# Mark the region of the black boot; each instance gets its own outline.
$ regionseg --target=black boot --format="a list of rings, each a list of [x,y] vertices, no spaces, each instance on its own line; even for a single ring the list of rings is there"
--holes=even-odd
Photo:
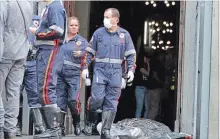
[[[2,127],[0,127],[0,139],[4,139],[4,128]]]
[[[101,135],[101,139],[110,139],[112,138],[110,134],[110,132],[111,126],[114,120],[116,113],[111,111],[104,111],[106,112],[102,112],[102,126]]]
[[[60,118],[61,122],[60,120],[60,126],[62,134],[62,136],[63,136],[67,135],[65,133],[65,115],[67,115],[63,112],[61,112],[61,120]]]
[[[40,109],[38,108],[32,108],[30,111],[31,115],[33,118],[34,125],[34,129],[35,135],[43,133],[45,130],[43,123],[43,121]]]
[[[96,112],[87,111],[87,115],[86,120],[85,127],[82,131],[84,134],[88,136],[93,135],[99,135],[99,134],[96,127],[98,123],[98,113]]]
[[[44,120],[47,130],[41,134],[36,135],[32,138],[37,139],[62,139],[62,136],[60,128],[60,108],[52,107],[42,107],[41,110],[42,116]]]
[[[76,115],[72,114],[73,123],[74,129],[74,133],[77,137],[78,136],[81,134],[80,119],[80,115]]]

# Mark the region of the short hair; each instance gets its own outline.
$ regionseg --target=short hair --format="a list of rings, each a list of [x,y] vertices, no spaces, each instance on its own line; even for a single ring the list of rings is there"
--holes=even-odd
[[[120,14],[118,9],[114,8],[109,8],[104,11],[106,12],[110,10],[111,10],[112,14],[113,18],[114,17],[120,18]]]
[[[68,25],[71,20],[76,20],[77,21],[79,26],[80,26],[80,23],[77,17],[74,16],[70,17],[68,19]]]

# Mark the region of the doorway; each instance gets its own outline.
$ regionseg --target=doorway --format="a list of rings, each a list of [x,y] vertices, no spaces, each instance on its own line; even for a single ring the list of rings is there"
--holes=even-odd
[[[177,76],[178,62],[178,55],[179,33],[179,21],[180,7],[179,2],[175,1],[168,1],[163,1],[107,1],[95,1],[91,2],[90,11],[90,16],[89,39],[90,39],[94,31],[103,25],[103,16],[105,9],[112,7],[117,8],[120,13],[120,21],[119,25],[127,30],[130,34],[137,52],[137,60],[139,60],[139,52],[149,50],[155,54],[158,50],[166,52],[165,68],[165,75],[164,73],[165,82],[169,85],[164,89],[163,94],[164,94],[161,100],[161,106],[156,120],[165,124],[170,127],[171,130],[174,130],[174,124],[176,116],[177,87]],[[118,110],[116,117],[115,122],[122,120],[126,118],[135,118],[136,105],[135,90],[136,85],[133,81],[133,85],[123,90],[119,101]]]

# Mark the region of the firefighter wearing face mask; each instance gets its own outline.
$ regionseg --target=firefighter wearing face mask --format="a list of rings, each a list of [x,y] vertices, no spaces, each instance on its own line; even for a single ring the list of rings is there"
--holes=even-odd
[[[93,56],[95,56],[95,62],[91,93],[91,97],[88,101],[88,110],[92,118],[92,113],[96,112],[99,108],[102,110],[102,122],[103,124],[101,134],[101,139],[107,139],[111,138],[110,133],[111,126],[114,120],[117,110],[118,100],[120,96],[121,92],[122,78],[122,62],[126,56],[128,68],[128,72],[127,76],[128,78],[128,82],[132,81],[134,77],[136,58],[136,52],[131,38],[129,33],[124,29],[118,26],[119,18],[119,11],[114,8],[108,8],[104,13],[104,27],[100,28],[94,32],[93,36],[86,50],[87,51],[85,59],[84,68],[82,75],[83,79],[87,78],[89,74],[87,68],[90,63]]]

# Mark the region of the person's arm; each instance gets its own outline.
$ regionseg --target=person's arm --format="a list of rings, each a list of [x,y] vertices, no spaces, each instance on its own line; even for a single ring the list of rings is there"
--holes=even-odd
[[[4,50],[5,45],[4,47],[4,31],[6,24],[7,17],[8,13],[8,2],[2,1],[0,1],[0,10],[1,8],[0,17],[0,62],[3,56]]]
[[[129,33],[126,34],[125,50],[125,55],[127,63],[128,69],[128,71],[132,71],[134,74],[136,67],[136,53],[133,42]]]
[[[47,29],[41,30],[41,28],[38,28],[37,32],[36,30],[36,35],[37,39],[46,40],[57,39],[59,38],[64,34],[66,18],[65,15],[65,11],[61,9],[58,10],[58,9],[53,8],[49,7],[48,12],[48,16],[47,14],[49,25],[49,27]]]
[[[88,69],[88,64],[89,66],[92,61],[92,58],[94,58],[96,54],[96,50],[97,52],[96,47],[97,43],[96,39],[97,41],[96,33],[97,32],[95,32],[92,37],[89,43],[88,44],[88,45],[85,50],[85,53],[83,65],[82,69]]]

